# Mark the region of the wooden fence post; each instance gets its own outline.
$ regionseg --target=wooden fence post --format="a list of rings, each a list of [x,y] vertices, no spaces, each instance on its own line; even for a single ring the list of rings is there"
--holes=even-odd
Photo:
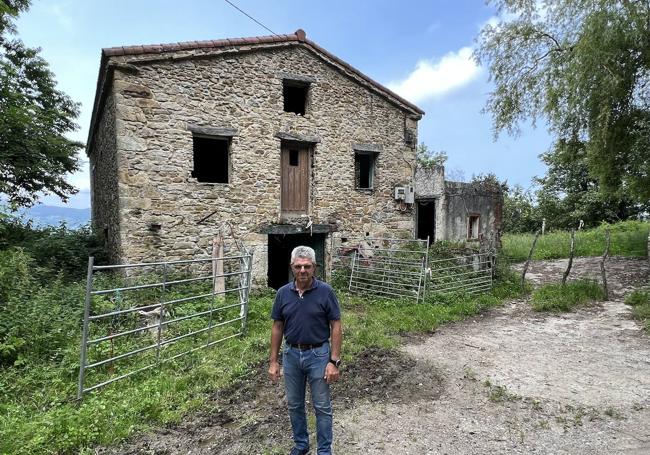
[[[223,276],[224,272],[224,262],[223,258],[224,254],[224,240],[220,231],[217,236],[214,237],[213,242],[212,258],[213,258],[212,270],[213,274],[213,294],[218,302],[222,302],[225,301],[225,277]]]
[[[605,296],[605,300],[608,300],[609,296],[608,291],[608,287],[606,275],[605,265],[605,261],[609,254],[610,242],[611,238],[610,237],[610,232],[608,228],[605,232],[606,232],[606,247],[604,253],[600,262],[600,265],[603,283],[603,287]]]
[[[525,276],[531,260],[537,241],[540,235],[540,231],[538,230],[535,235],[535,237],[529,253],[528,258],[524,266],[523,273],[522,271],[521,283],[522,291],[526,288],[524,287],[525,283]]]
[[[575,230],[571,229],[571,237],[570,252],[568,264],[567,268],[564,273],[563,275],[562,282],[562,286],[564,286],[569,275],[572,267],[573,257],[574,257],[575,237]]]

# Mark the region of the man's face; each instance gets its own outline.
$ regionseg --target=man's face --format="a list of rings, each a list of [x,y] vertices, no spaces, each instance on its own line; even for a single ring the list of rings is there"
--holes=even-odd
[[[302,258],[298,257],[294,261],[291,267],[297,283],[300,284],[308,284],[311,280],[315,272],[315,266],[312,261],[306,258]]]

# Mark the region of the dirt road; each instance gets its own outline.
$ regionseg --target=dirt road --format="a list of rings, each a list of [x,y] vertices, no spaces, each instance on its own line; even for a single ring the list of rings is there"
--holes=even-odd
[[[355,454],[650,454],[650,338],[629,315],[629,308],[622,301],[623,295],[635,286],[648,283],[650,273],[647,260],[613,258],[608,265],[611,299],[570,313],[557,315],[534,313],[526,300],[518,300],[467,321],[443,327],[431,336],[408,341],[399,352],[370,351],[345,371],[344,379],[334,390],[335,414],[335,453],[342,455]],[[281,388],[268,385],[262,369],[240,388],[214,397],[214,410],[186,420],[183,424],[142,437],[116,448],[99,450],[103,453],[161,453],[262,454],[285,453],[291,445],[289,426],[281,396]],[[537,282],[559,281],[566,261],[533,263],[528,277]],[[600,273],[596,259],[577,259],[572,276],[598,277]]]

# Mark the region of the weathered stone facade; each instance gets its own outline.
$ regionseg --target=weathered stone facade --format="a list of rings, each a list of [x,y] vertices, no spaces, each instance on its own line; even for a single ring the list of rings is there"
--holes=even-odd
[[[415,175],[415,198],[418,205],[424,202],[435,204],[435,230],[434,240],[443,240],[458,241],[475,239],[487,235],[498,235],[501,228],[503,203],[503,196],[500,189],[479,183],[452,182],[444,180],[444,166],[435,166],[431,168],[417,168]],[[470,225],[472,218],[477,223],[473,233]]]
[[[259,284],[267,281],[268,232],[287,232],[282,225],[311,226],[307,229],[294,228],[294,232],[326,232],[325,251],[329,251],[333,237],[389,234],[413,236],[414,215],[394,201],[394,187],[413,184],[417,123],[423,112],[307,40],[299,30],[296,35],[174,45],[110,49],[104,51],[87,153],[91,161],[93,223],[108,235],[107,244],[113,261],[133,262],[194,257],[209,252],[218,225],[229,222],[236,236],[255,251],[254,278]],[[304,216],[285,217],[281,212],[281,146],[289,140],[308,145],[310,154],[309,203]],[[197,130],[229,138],[229,183],[200,183],[193,176],[193,137]],[[309,80],[307,107],[304,116],[283,110],[283,80]],[[355,189],[355,150],[369,148],[376,150],[373,189]]]

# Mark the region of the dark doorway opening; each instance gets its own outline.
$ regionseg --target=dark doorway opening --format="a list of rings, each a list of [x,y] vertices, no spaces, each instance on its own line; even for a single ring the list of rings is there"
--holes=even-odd
[[[310,246],[315,250],[316,254],[317,265],[316,276],[322,279],[324,275],[324,262],[325,242],[326,234],[268,234],[268,286],[277,289],[286,284],[293,279],[289,265],[291,251],[296,247],[301,245]]]
[[[426,201],[417,201],[417,235],[418,239],[426,240],[428,236],[430,244],[435,240],[435,200],[428,200]]]

